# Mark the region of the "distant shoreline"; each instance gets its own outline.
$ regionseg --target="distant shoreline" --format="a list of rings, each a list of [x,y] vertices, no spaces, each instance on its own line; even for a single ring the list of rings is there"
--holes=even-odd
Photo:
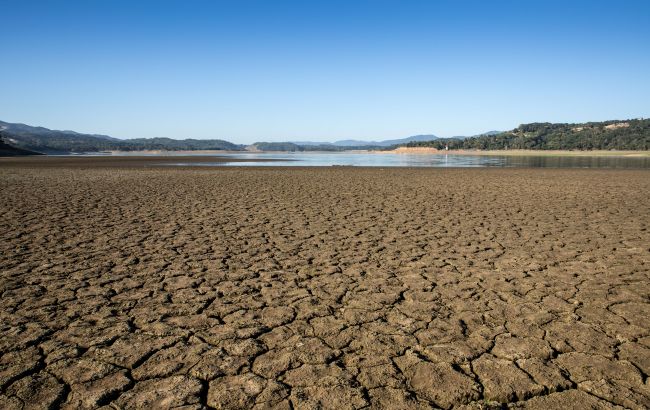
[[[240,153],[246,153],[246,151],[220,150],[144,150],[134,151],[109,150],[96,153],[101,154],[121,156],[136,156],[147,155],[166,156],[199,154],[214,155]]]
[[[395,154],[450,155],[509,156],[568,156],[591,157],[637,157],[641,158],[650,157],[650,151],[641,150],[637,151],[629,150],[622,151],[594,150],[576,151],[568,150],[440,150],[428,147],[399,147],[392,150],[363,150],[329,151],[311,150],[299,151],[244,151],[222,150],[158,150],[124,151],[114,150],[80,154],[85,156],[177,156],[210,155],[237,154],[241,155],[250,154],[285,154],[308,153],[332,154],[353,153]],[[77,157],[79,154],[71,154]]]
[[[650,157],[650,151],[626,151],[588,150],[582,151],[560,150],[439,150],[434,148],[424,147],[400,147],[393,150],[385,151],[380,152],[399,154],[440,154],[463,155],[503,156],[581,156],[604,157]]]

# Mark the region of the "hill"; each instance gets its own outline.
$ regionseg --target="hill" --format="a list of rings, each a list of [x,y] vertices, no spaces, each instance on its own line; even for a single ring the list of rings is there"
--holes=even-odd
[[[123,150],[168,150],[172,151],[177,150],[220,150],[239,151],[243,149],[243,145],[234,144],[225,140],[215,139],[204,140],[194,139],[188,139],[178,140],[167,138],[139,138],[121,141],[127,144]]]
[[[513,130],[499,133],[491,133],[463,139],[457,138],[444,139],[422,142],[412,142],[401,145],[411,147],[430,147],[438,149],[454,149],[498,150],[511,149],[542,150],[650,150],[650,119],[632,119],[621,121],[616,120],[600,122],[592,122],[576,124],[560,123],[539,123],[523,124]]]
[[[43,154],[36,152],[22,149],[18,148],[6,143],[0,138],[0,157],[18,156],[39,155],[43,155]]]
[[[9,123],[0,121],[0,130],[7,141],[16,147],[28,150],[51,154],[60,153],[97,152],[115,150],[128,151],[151,150],[242,150],[243,146],[217,139],[211,140],[201,140],[191,139],[177,140],[166,138],[143,138],[122,140],[104,135],[78,133],[73,131],[63,131],[53,130],[42,127],[33,127],[28,125]]]
[[[15,147],[5,142],[2,137],[2,132],[0,132],[0,157],[15,156],[38,155],[42,155],[41,153],[30,151]]]

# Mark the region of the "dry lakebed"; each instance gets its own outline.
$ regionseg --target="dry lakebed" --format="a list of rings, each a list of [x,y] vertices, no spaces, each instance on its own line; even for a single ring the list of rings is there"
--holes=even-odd
[[[0,159],[0,409],[138,409],[161,408],[347,409],[506,408],[539,409],[650,408],[650,170],[528,169],[307,168],[163,167],[157,159],[50,158]]]

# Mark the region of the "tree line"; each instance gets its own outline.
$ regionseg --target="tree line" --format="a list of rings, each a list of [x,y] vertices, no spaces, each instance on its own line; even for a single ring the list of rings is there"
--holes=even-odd
[[[635,120],[595,122],[578,124],[536,123],[524,124],[513,130],[492,135],[486,135],[462,139],[456,138],[451,138],[420,142],[410,142],[404,146],[411,147],[430,147],[442,150],[446,148],[453,150],[499,150],[516,149],[539,150],[650,150],[650,119],[633,119]]]

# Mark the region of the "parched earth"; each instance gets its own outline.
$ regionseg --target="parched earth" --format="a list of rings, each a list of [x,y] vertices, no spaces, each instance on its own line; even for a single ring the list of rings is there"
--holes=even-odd
[[[0,409],[65,408],[229,408],[328,409],[389,408],[396,409],[509,407],[531,409],[568,408],[650,408],[650,171],[616,170],[257,168],[184,169],[75,167],[0,162]]]

